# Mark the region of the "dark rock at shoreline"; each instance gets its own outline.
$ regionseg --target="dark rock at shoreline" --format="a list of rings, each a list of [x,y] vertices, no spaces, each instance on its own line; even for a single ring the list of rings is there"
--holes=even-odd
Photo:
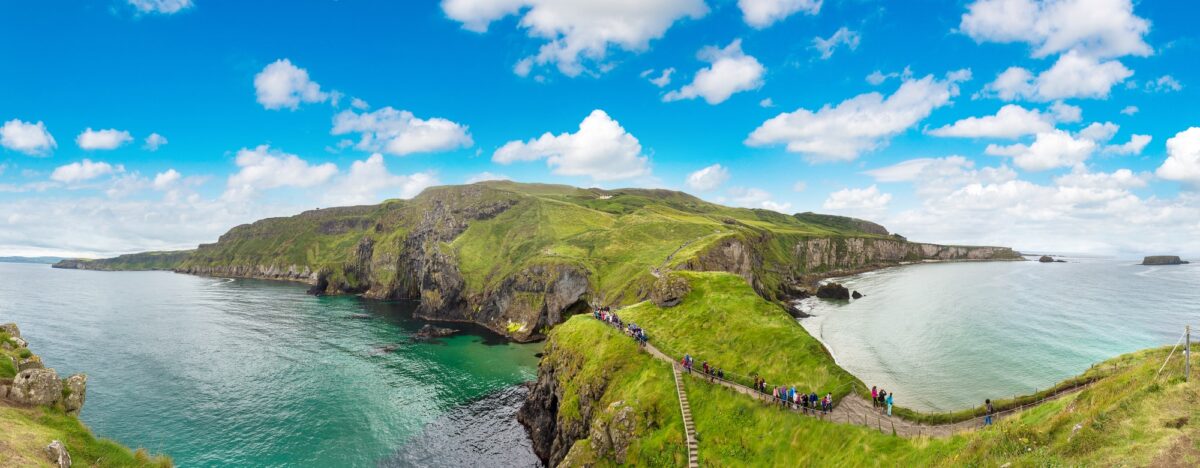
[[[784,298],[796,300],[808,298],[812,296],[811,291],[807,288],[794,283],[787,282],[781,286],[782,294]]]
[[[821,285],[817,290],[816,296],[819,298],[827,299],[850,300],[850,291],[841,284],[832,282]]]
[[[1160,256],[1145,256],[1142,265],[1176,265],[1187,264],[1188,262],[1183,260],[1178,256],[1169,256],[1164,255]]]
[[[1044,255],[1039,258],[1039,262],[1044,263],[1052,263],[1056,261],[1051,257],[1047,255]]]
[[[371,350],[370,355],[375,356],[392,353],[398,349],[403,345],[399,344],[388,344],[386,345],[377,346]]]
[[[851,295],[852,298],[855,299],[859,299],[863,297],[863,295],[857,291],[853,291]]]
[[[444,337],[452,335],[458,332],[457,330],[449,328],[437,327],[430,324],[426,324],[413,335],[413,338],[417,340],[428,340],[428,339]]]

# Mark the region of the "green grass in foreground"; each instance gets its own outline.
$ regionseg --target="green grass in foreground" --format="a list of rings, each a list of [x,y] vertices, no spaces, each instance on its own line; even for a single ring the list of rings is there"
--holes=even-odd
[[[663,352],[677,359],[687,353],[693,355],[698,367],[704,360],[725,370],[728,378],[735,372],[738,382],[749,385],[748,376],[758,372],[771,385],[796,385],[797,389],[817,391],[821,395],[831,391],[837,399],[850,392],[852,385],[859,381],[837,365],[821,343],[809,335],[781,307],[758,296],[741,277],[721,272],[675,272],[688,280],[693,289],[680,305],[665,310],[648,301],[623,309],[619,313],[623,320],[635,323],[648,329],[652,343]]]
[[[113,441],[96,438],[76,417],[64,414],[61,410],[48,408],[19,408],[0,405],[0,466],[50,466],[43,450],[53,440],[60,440],[66,445],[75,466],[118,467],[168,467],[172,465],[170,458],[162,456],[151,456],[144,450],[133,451]]]

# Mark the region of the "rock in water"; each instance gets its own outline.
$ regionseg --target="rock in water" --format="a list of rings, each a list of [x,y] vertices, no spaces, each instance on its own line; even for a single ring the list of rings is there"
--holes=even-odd
[[[77,414],[82,408],[85,402],[86,394],[87,376],[84,374],[73,374],[64,381],[65,392],[66,394],[63,400],[63,405],[68,414]]]
[[[1169,256],[1164,255],[1160,256],[1145,256],[1142,265],[1176,265],[1185,264],[1189,262],[1182,261],[1179,256]]]
[[[681,303],[686,296],[690,291],[690,285],[686,279],[678,275],[668,273],[658,278],[655,282],[650,295],[652,302],[660,307],[672,307]]]
[[[50,405],[58,401],[62,396],[63,384],[53,369],[29,369],[19,372],[16,376],[10,389],[8,399],[21,404],[30,405]]]
[[[821,285],[817,290],[816,296],[819,298],[827,299],[850,300],[850,291],[841,284],[832,282]]]
[[[1039,262],[1044,263],[1052,263],[1056,261],[1051,257],[1047,255],[1044,255],[1039,258]]]
[[[53,465],[62,468],[69,468],[72,464],[71,458],[64,444],[58,440],[53,440],[45,449],[46,454]]]
[[[458,332],[458,330],[447,328],[437,327],[430,324],[426,324],[414,334],[414,339],[423,340],[448,336]]]
[[[854,299],[859,299],[863,297],[863,295],[857,291],[853,291],[852,295],[850,296]]]

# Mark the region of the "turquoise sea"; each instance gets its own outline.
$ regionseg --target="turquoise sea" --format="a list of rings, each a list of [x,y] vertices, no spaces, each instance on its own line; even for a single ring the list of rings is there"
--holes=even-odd
[[[405,466],[453,463],[457,466],[538,466],[524,431],[512,417],[525,392],[518,384],[535,379],[539,344],[510,344],[481,328],[460,324],[442,324],[465,332],[433,342],[414,342],[410,337],[424,322],[411,319],[413,303],[368,301],[352,297],[317,297],[306,295],[304,284],[209,278],[161,272],[98,272],[51,269],[48,265],[0,264],[0,322],[17,322],[34,350],[62,375],[85,371],[89,376],[88,400],[80,417],[100,436],[172,456],[178,466]]]
[[[1002,398],[1046,388],[1108,358],[1149,347],[1175,344],[1187,324],[1200,325],[1200,265],[1142,266],[1137,259],[1065,258],[1068,263],[1004,262],[922,264],[883,269],[836,280],[866,296],[849,302],[806,299],[798,307],[816,316],[799,320],[803,326],[828,345],[838,362],[869,385],[879,385],[895,395],[898,405],[933,411],[955,410],[980,405],[985,398]]]

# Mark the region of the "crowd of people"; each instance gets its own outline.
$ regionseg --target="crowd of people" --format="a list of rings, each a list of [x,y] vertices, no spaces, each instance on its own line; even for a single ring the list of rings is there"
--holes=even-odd
[[[811,414],[827,413],[833,410],[833,394],[828,392],[821,398],[816,391],[805,392],[803,391],[797,392],[795,385],[790,387],[782,386],[769,386],[764,379],[756,375],[754,379],[754,386],[755,390],[765,394],[770,393],[775,400],[783,406],[790,409],[795,409]]]
[[[611,311],[612,308],[606,307],[593,307],[593,317],[615,327],[632,338],[642,347],[646,345],[648,338],[645,330],[633,323],[624,323],[619,316]]]
[[[883,389],[872,386],[871,394],[873,407],[880,409],[881,413],[887,413],[885,414],[891,417],[894,398],[893,394],[890,393]]]

